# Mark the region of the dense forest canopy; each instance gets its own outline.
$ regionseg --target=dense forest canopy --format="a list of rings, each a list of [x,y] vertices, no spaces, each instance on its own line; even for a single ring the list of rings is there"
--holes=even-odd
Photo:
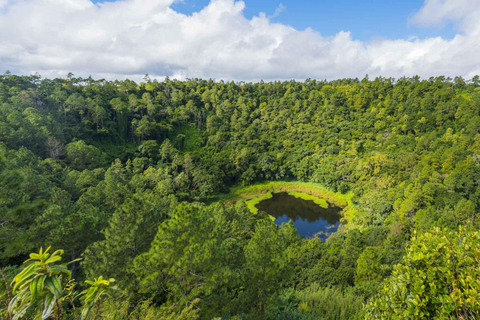
[[[11,280],[23,269],[22,262],[41,248],[64,249],[63,262],[81,259],[67,266],[69,275],[60,279],[65,283],[71,277],[80,289],[97,291],[98,301],[60,299],[52,317],[74,319],[74,306],[85,305],[85,318],[150,319],[328,319],[389,318],[400,313],[403,318],[476,318],[480,309],[480,276],[473,266],[479,263],[478,250],[473,243],[458,244],[466,238],[478,238],[476,214],[480,206],[480,79],[410,78],[345,79],[329,81],[239,83],[197,79],[152,81],[147,75],[139,85],[131,80],[111,81],[77,78],[70,73],[65,79],[43,79],[39,76],[19,76],[7,74],[0,76],[0,257],[6,281],[0,297],[7,302]],[[273,180],[315,182],[339,194],[350,193],[356,209],[355,215],[326,240],[300,238],[291,223],[277,227],[264,212],[252,213],[243,201],[227,207],[215,199],[233,186]],[[464,264],[461,274],[472,282],[448,286],[462,279],[444,279],[432,270],[437,267],[446,272]],[[416,272],[424,272],[426,280],[418,285],[407,281]],[[105,294],[110,280],[98,280],[115,278],[116,292]],[[444,258],[464,255],[454,267]],[[461,239],[449,246],[443,242],[445,237]],[[427,262],[437,254],[438,266]],[[36,313],[33,305],[24,311],[31,315]],[[387,294],[393,286],[404,291]],[[436,245],[451,249],[437,253]],[[458,288],[467,296],[458,300]]]

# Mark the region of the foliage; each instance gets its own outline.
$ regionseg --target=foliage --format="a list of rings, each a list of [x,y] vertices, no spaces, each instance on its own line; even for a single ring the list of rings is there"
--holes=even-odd
[[[67,300],[73,308],[73,318],[76,319],[77,315],[75,300],[80,296],[83,303],[81,314],[82,319],[95,319],[97,311],[103,297],[108,295],[108,291],[116,288],[109,286],[115,279],[105,280],[101,276],[93,281],[88,280],[84,281],[91,286],[79,293],[74,291],[75,283],[71,278],[71,271],[67,269],[68,264],[59,264],[63,250],[58,250],[49,254],[50,247],[43,251],[42,247],[38,253],[30,253],[30,259],[25,261],[26,266],[14,276],[10,286],[6,274],[10,275],[16,269],[8,268],[0,271],[4,281],[4,286],[1,290],[1,300],[5,307],[0,309],[0,316],[4,319],[21,319],[25,318],[42,319],[52,318],[57,319],[63,319],[66,314],[64,308]],[[93,308],[96,308],[92,317],[91,312]]]
[[[255,206],[258,204],[262,201],[265,200],[272,198],[272,193],[270,192],[268,192],[256,197],[246,202],[249,209],[252,213],[257,213],[258,211],[257,207]]]
[[[380,248],[370,246],[365,248],[358,258],[355,276],[355,283],[358,284],[366,283],[371,284],[376,282],[382,279],[382,267],[380,264],[380,258],[379,256]]]
[[[225,200],[227,204],[232,201],[256,199],[255,198],[260,194],[275,192],[287,192],[291,195],[301,197],[306,200],[312,200],[321,206],[325,206],[325,201],[332,204],[343,207],[350,205],[351,203],[350,199],[352,195],[345,195],[332,192],[323,186],[317,183],[294,181],[271,181],[260,183],[245,187],[233,187]]]
[[[264,318],[266,301],[268,296],[279,288],[282,273],[286,266],[288,261],[283,253],[287,245],[286,240],[272,221],[268,219],[264,219],[257,222],[254,235],[250,240],[245,248],[246,267],[248,274],[248,286],[246,290],[255,292],[249,296],[257,297],[251,306],[258,308],[262,318]]]
[[[69,264],[70,277],[84,286],[84,279],[115,278],[119,288],[126,291],[126,298],[113,294],[94,305],[92,313],[102,318],[117,314],[119,319],[185,317],[236,319],[309,319],[315,316],[314,301],[331,298],[323,307],[334,319],[336,307],[348,304],[352,315],[357,314],[359,301],[375,295],[382,280],[391,275],[394,266],[401,261],[406,244],[416,232],[420,234],[439,226],[445,233],[465,225],[478,230],[477,213],[480,207],[480,88],[477,76],[470,81],[440,77],[353,79],[243,83],[195,79],[158,81],[146,78],[141,82],[96,80],[88,78],[43,79],[37,76],[0,75],[0,259],[8,284],[30,252],[39,247],[63,248],[71,261],[83,256],[84,262]],[[345,208],[341,227],[325,241],[299,238],[291,224],[278,227],[263,213],[251,214],[255,202],[274,191],[284,191],[325,205],[325,201]],[[78,301],[61,305],[65,319],[76,315]],[[0,299],[9,302],[9,285],[1,285]],[[301,292],[308,292],[312,300],[302,300]],[[32,303],[25,314],[39,311]],[[66,291],[67,275],[63,275],[61,285]]]
[[[288,288],[277,293],[271,296],[268,302],[266,311],[267,315],[266,318],[270,319],[283,320],[315,320],[319,318],[311,313],[304,313],[300,311],[299,304],[300,300],[296,295],[296,291],[292,288]]]
[[[78,141],[69,143],[65,148],[66,152],[67,161],[69,162],[71,167],[77,170],[83,170],[87,168],[92,169],[103,165],[104,159],[103,161],[104,155],[96,147],[89,145],[85,144],[83,140]]]
[[[70,280],[71,275],[65,264],[55,264],[61,260],[62,250],[58,250],[52,253],[48,253],[50,247],[44,251],[40,249],[39,253],[34,253],[30,254],[30,259],[25,261],[26,267],[18,274],[14,278],[12,284],[12,298],[9,304],[7,312],[12,315],[13,320],[23,318],[29,310],[35,319],[45,319],[51,316],[58,320],[63,310],[61,304],[73,294],[73,284]]]
[[[480,275],[477,271],[480,257],[480,234],[477,230],[473,232],[461,227],[458,232],[436,229],[431,232],[414,236],[401,264],[395,267],[392,276],[385,281],[379,293],[366,307],[368,318],[377,319],[402,319],[406,318],[425,319],[477,319],[480,313]]]
[[[309,287],[301,291],[296,292],[297,297],[300,301],[299,308],[302,312],[314,314],[322,319],[329,320],[354,319],[363,319],[362,309],[364,302],[364,297],[360,295],[352,290],[343,290],[339,288],[324,288],[315,283]]]
[[[135,320],[139,319],[146,320],[155,320],[159,319],[172,320],[195,320],[199,318],[198,299],[193,301],[177,312],[173,306],[166,306],[158,307],[153,304],[151,299],[143,300],[139,301],[135,304],[132,303],[132,298],[125,295],[114,298],[108,298],[102,301],[98,313],[102,319],[109,320]]]
[[[92,280],[87,280],[84,282],[91,286],[83,291],[81,299],[83,303],[83,306],[81,314],[82,319],[95,319],[98,312],[99,305],[102,298],[109,295],[108,291],[116,289],[117,288],[109,286],[116,280],[112,279],[106,280],[101,276]],[[93,310],[93,315],[91,314]]]

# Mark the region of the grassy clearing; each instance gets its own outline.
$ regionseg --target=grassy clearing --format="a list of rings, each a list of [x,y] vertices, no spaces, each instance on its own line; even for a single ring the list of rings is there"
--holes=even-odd
[[[257,204],[262,201],[268,199],[272,198],[272,192],[269,192],[262,194],[259,196],[247,201],[246,203],[248,208],[253,212],[257,214],[258,210],[256,207]]]
[[[236,202],[241,200],[245,201],[252,212],[256,213],[259,210],[254,206],[261,201],[272,197],[272,193],[285,192],[293,196],[306,200],[311,200],[322,207],[327,208],[329,204],[344,208],[342,212],[343,222],[352,221],[356,211],[352,202],[352,193],[345,194],[337,193],[331,191],[319,184],[314,183],[293,181],[294,182],[282,181],[269,181],[271,182],[260,183],[245,187],[238,186],[231,189],[229,194],[222,196],[219,200],[223,201],[228,206],[232,205]]]

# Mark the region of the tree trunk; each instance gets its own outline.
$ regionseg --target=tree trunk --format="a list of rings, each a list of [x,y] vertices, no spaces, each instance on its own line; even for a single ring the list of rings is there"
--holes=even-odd
[[[72,279],[75,279],[75,263],[76,262],[72,262],[71,273],[72,275]],[[72,259],[72,261],[76,260],[75,259],[75,249],[72,249],[72,255],[71,253]]]

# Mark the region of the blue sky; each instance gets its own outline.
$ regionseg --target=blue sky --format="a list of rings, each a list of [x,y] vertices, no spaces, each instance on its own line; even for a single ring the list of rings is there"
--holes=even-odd
[[[289,25],[301,31],[310,27],[324,36],[332,36],[343,30],[352,32],[353,39],[365,41],[374,40],[381,38],[396,39],[414,37],[422,38],[442,36],[447,39],[453,38],[458,31],[454,29],[452,25],[447,25],[441,28],[426,28],[418,27],[408,23],[408,19],[424,5],[423,0],[306,0],[244,0],[246,5],[245,16],[250,20],[252,16],[256,16],[261,12],[265,12],[267,16],[273,16],[278,8],[282,5],[285,9],[272,19],[271,21]],[[177,2],[172,7],[177,11],[188,14],[198,11],[208,5],[209,0],[183,0],[183,2]],[[94,3],[116,0],[93,0]]]

